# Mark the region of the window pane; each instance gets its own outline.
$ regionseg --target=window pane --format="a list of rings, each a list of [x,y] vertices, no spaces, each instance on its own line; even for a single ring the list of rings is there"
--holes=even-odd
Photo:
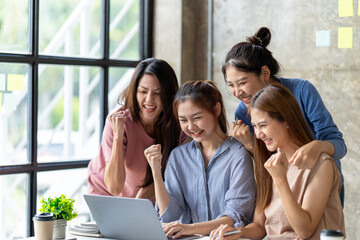
[[[39,32],[39,44],[40,54],[51,55],[79,56],[82,57],[100,57],[100,26],[101,20],[100,16],[101,4],[101,0],[60,0],[56,1],[52,0],[40,0]]]
[[[50,65],[40,65],[39,70],[39,81],[38,92],[39,96],[38,123],[38,162],[51,162],[61,160],[79,160],[90,159],[98,153],[99,145],[99,90],[100,68],[94,67],[83,67]]]
[[[122,59],[137,60],[140,58],[139,55],[139,13],[140,6],[139,5],[140,0],[111,0],[110,3],[110,58],[115,59]]]
[[[0,239],[9,239],[24,238],[26,235],[26,221],[27,217],[26,215],[27,209],[26,200],[27,196],[27,192],[28,174],[13,174],[15,175],[0,176],[0,188],[1,192],[0,203]]]
[[[27,92],[28,86],[28,75],[29,69],[28,65],[22,64],[16,64],[0,63],[0,165],[21,164],[28,162],[27,155],[27,129],[28,97]]]
[[[72,221],[77,222],[81,222],[90,221],[90,217],[89,210],[85,201],[82,194],[88,194],[87,173],[87,168],[82,168],[80,169],[64,170],[44,172],[38,172],[38,181],[37,204],[37,209],[40,209],[40,201],[42,197],[49,198],[47,197],[52,197],[52,198],[61,196],[61,194],[65,194],[67,198],[72,198],[75,200],[74,204],[74,208],[77,213],[78,211],[78,217]]]
[[[117,103],[118,97],[123,90],[127,87],[131,79],[132,75],[134,71],[134,68],[120,68],[112,67],[110,68],[109,69],[109,85],[108,100],[110,112],[115,109],[119,107],[119,104]]]
[[[0,52],[17,53],[29,53],[29,10],[29,2],[25,0],[0,0]]]

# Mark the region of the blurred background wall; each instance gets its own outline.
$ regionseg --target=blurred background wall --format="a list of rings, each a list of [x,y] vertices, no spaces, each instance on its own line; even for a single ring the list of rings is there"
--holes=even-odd
[[[360,130],[358,120],[360,116],[360,15],[360,0],[349,1],[327,0],[308,1],[254,0],[250,1],[242,0],[181,0],[175,1],[155,0],[154,39],[154,56],[168,61],[174,68],[181,82],[196,79],[208,79],[216,81],[223,94],[227,112],[228,122],[232,121],[235,109],[239,102],[226,88],[221,71],[221,66],[228,50],[235,44],[254,34],[262,26],[266,26],[272,30],[272,39],[268,47],[282,66],[281,75],[285,77],[294,77],[307,79],[316,86],[340,130],[343,134],[348,148],[347,154],[342,160],[343,173],[345,178],[345,208],[344,208],[347,239],[356,239],[360,234],[360,195],[359,191],[360,177]]]

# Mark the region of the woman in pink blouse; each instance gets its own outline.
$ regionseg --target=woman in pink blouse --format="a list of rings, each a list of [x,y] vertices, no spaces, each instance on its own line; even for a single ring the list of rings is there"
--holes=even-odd
[[[126,197],[148,198],[154,200],[153,180],[150,168],[144,155],[144,150],[154,144],[160,144],[163,146],[162,153],[163,157],[162,166],[162,173],[164,172],[169,155],[172,149],[179,145],[181,130],[172,112],[172,105],[173,99],[178,89],[178,82],[174,71],[168,63],[162,60],[154,59],[146,59],[139,63],[135,70],[129,85],[119,96],[118,101],[121,106],[113,113],[109,114],[104,128],[99,155],[90,161],[88,168],[88,173],[89,193],[100,195],[112,195]]]

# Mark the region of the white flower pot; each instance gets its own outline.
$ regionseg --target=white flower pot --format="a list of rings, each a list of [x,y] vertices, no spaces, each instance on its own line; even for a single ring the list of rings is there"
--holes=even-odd
[[[58,239],[64,239],[66,236],[66,231],[67,221],[64,219],[56,219],[54,223],[54,225],[53,238]]]

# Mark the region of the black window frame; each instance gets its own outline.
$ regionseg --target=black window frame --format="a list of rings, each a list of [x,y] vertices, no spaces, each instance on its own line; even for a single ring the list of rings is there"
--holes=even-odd
[[[139,47],[140,59],[136,61],[130,60],[118,60],[109,58],[109,35],[110,13],[110,0],[101,0],[101,47],[103,56],[101,59],[43,55],[39,55],[39,0],[29,0],[29,30],[30,54],[13,54],[0,52],[0,63],[19,63],[28,64],[30,69],[28,81],[28,113],[27,120],[28,128],[27,133],[28,147],[27,154],[30,161],[28,164],[0,166],[0,175],[7,175],[25,173],[29,175],[29,181],[27,187],[27,226],[26,233],[27,237],[34,235],[32,217],[36,214],[37,178],[37,172],[83,168],[87,168],[90,159],[71,161],[47,163],[37,163],[37,144],[38,88],[38,68],[39,64],[71,65],[72,66],[90,66],[100,67],[100,72],[102,81],[100,81],[100,117],[99,121],[100,127],[100,139],[108,111],[108,101],[107,103],[109,80],[109,67],[134,67],[142,60],[153,56],[153,0],[140,0],[139,39]]]

